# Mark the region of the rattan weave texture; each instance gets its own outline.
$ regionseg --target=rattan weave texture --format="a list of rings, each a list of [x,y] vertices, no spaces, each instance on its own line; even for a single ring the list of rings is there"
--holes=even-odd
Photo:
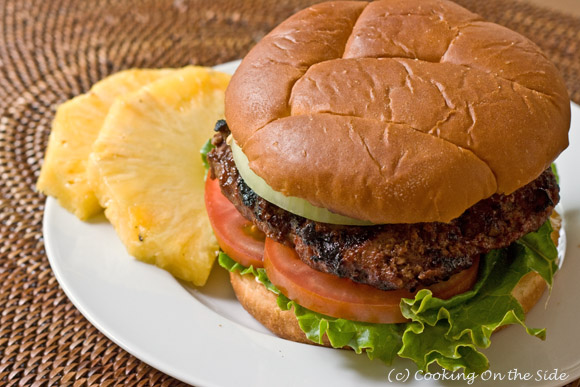
[[[88,90],[91,84],[111,73],[130,67],[175,67],[190,64],[212,65],[242,57],[262,36],[293,12],[306,6],[313,1],[265,0],[117,0],[100,1],[78,0],[1,0],[0,5],[0,385],[69,386],[94,385],[173,386],[181,383],[143,363],[115,345],[93,327],[73,306],[60,288],[51,270],[44,250],[41,226],[45,199],[34,190],[56,106],[67,99]],[[487,18],[523,33],[541,46],[562,71],[573,99],[580,103],[580,19],[552,12],[511,0],[458,0],[462,4]]]

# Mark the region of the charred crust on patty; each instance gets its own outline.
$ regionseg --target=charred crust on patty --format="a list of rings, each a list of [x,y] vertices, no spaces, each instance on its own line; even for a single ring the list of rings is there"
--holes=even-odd
[[[459,217],[448,223],[439,222],[366,226],[345,226],[320,223],[292,214],[261,198],[243,181],[235,165],[230,147],[225,140],[230,134],[227,124],[222,123],[212,141],[216,147],[208,155],[212,177],[219,179],[222,192],[236,207],[242,215],[251,221],[270,238],[294,248],[302,261],[317,270],[344,277],[385,290],[402,289],[412,290],[448,279],[452,275],[471,266],[475,256],[508,246],[522,236],[539,228],[546,220],[559,200],[559,188],[553,174],[549,168],[533,181],[508,195],[495,194],[469,208]]]

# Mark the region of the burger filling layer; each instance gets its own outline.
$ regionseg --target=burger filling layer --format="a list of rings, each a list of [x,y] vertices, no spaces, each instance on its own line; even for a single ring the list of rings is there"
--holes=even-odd
[[[450,223],[438,223],[392,224],[365,226],[334,225],[310,220],[284,210],[260,197],[246,185],[236,168],[231,149],[225,139],[231,134],[224,120],[216,125],[216,133],[211,142],[216,147],[207,155],[212,177],[218,179],[222,192],[234,205],[242,215],[254,223],[266,236],[295,249],[301,260],[315,269],[376,287],[383,290],[406,289],[412,291],[421,286],[428,286],[447,279],[452,275],[471,266],[475,257],[495,249],[506,247],[527,233],[537,230],[548,218],[559,199],[559,189],[555,177],[549,168],[535,180],[509,195],[496,194],[475,204]]]

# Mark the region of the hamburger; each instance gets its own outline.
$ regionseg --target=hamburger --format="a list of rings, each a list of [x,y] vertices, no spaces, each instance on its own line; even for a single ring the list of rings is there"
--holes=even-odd
[[[448,369],[481,372],[488,368],[487,358],[477,349],[489,347],[491,333],[508,324],[521,324],[530,335],[545,338],[545,330],[526,327],[524,314],[537,302],[557,269],[556,233],[549,220],[560,197],[552,162],[568,145],[570,106],[566,87],[557,70],[536,45],[515,32],[492,23],[451,2],[431,0],[384,0],[367,3],[346,1],[322,3],[299,12],[268,33],[248,54],[235,73],[226,92],[225,119],[217,123],[215,135],[204,151],[210,172],[206,184],[206,208],[221,249],[220,264],[229,270],[234,292],[245,309],[275,334],[286,339],[341,348],[348,347],[388,363],[398,356],[409,358],[425,371],[434,362]]]

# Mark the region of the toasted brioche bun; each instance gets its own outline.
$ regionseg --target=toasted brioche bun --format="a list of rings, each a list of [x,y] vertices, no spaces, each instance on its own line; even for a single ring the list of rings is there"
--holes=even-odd
[[[230,272],[230,280],[235,294],[240,303],[255,319],[272,332],[278,336],[288,340],[310,344],[315,344],[309,340],[300,328],[293,310],[282,311],[277,304],[277,296],[256,280],[253,275],[241,275],[237,272]],[[528,313],[539,300],[546,289],[546,283],[542,277],[534,271],[523,276],[511,293],[522,306],[524,313]],[[550,218],[553,228],[552,239],[557,247],[561,223],[560,217],[555,211]],[[331,346],[326,336],[323,336],[323,345],[329,347]],[[502,329],[508,326],[502,326],[496,330]]]
[[[259,42],[245,58],[233,77],[226,93],[225,115],[234,138],[248,158],[250,168],[275,190],[340,214],[377,223],[449,222],[475,203],[496,193],[510,193],[538,177],[567,145],[570,120],[569,98],[564,82],[555,67],[534,43],[515,32],[486,21],[452,2],[443,0],[389,0],[370,2],[332,2],[315,5],[296,14],[281,24]]]
[[[292,310],[283,311],[277,304],[277,296],[256,280],[252,274],[242,275],[237,272],[230,272],[230,280],[237,298],[242,306],[260,323],[277,336],[292,341],[313,344],[313,341],[308,340],[304,332],[300,329],[297,318]],[[330,347],[330,344],[325,336],[325,345]]]

